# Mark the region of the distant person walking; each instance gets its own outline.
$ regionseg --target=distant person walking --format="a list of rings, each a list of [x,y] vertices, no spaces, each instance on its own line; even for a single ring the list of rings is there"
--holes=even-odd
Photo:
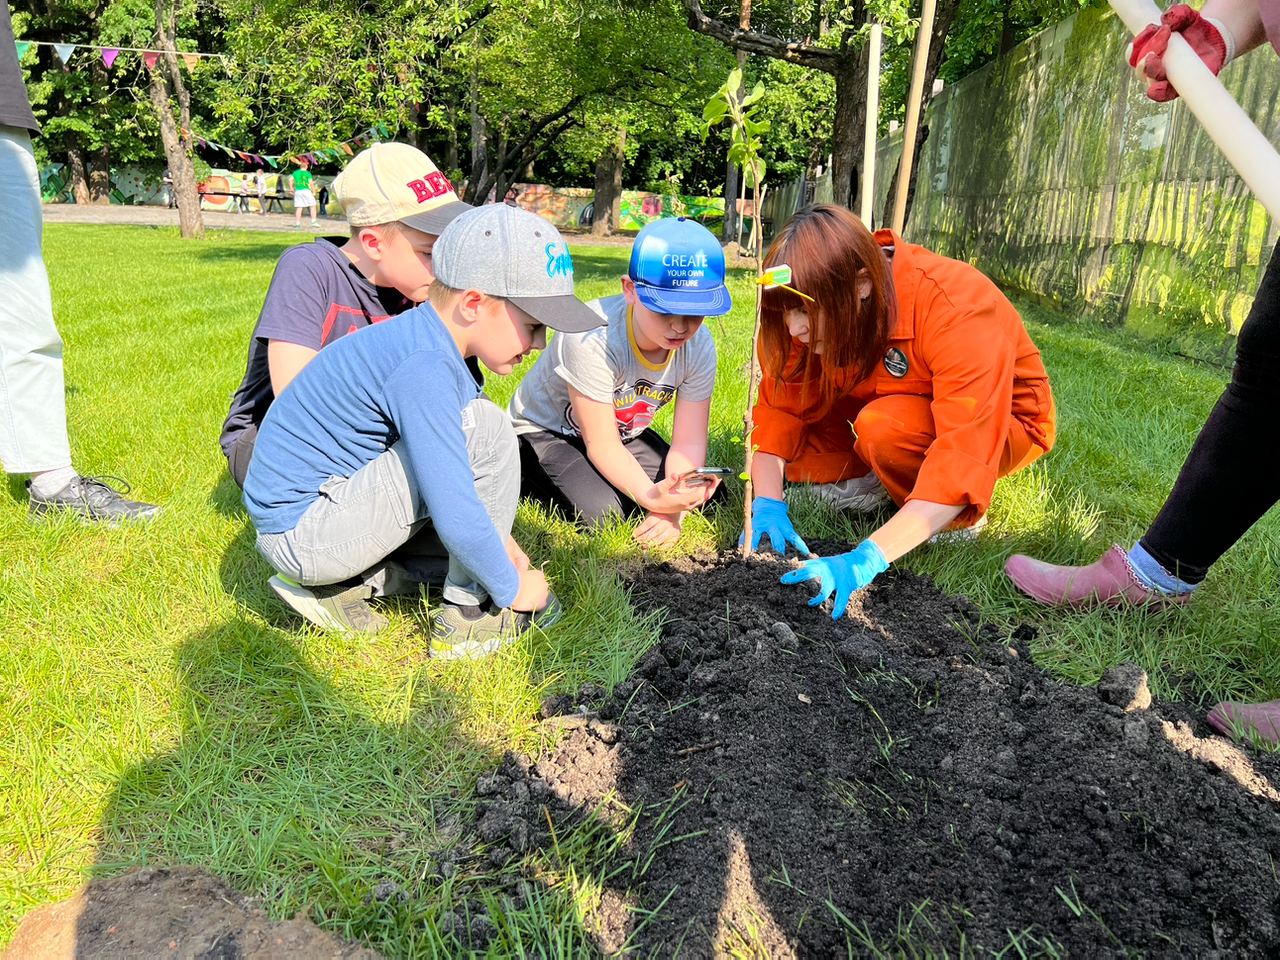
[[[255,170],[254,180],[259,206],[259,215],[265,216],[267,212],[268,201],[266,197],[267,185],[266,175],[263,169],[260,167]]]
[[[316,203],[314,195],[311,189],[313,178],[309,168],[309,162],[304,158],[299,158],[299,168],[292,173],[292,180],[294,189],[293,198],[295,213],[295,229],[300,228],[304,209],[307,211],[312,226],[318,225],[318,219],[316,215]]]

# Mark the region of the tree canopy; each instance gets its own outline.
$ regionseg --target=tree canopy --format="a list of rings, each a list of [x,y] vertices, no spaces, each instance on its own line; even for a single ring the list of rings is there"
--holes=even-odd
[[[530,179],[602,189],[605,182],[671,193],[717,193],[724,185],[725,134],[703,138],[701,108],[741,56],[747,87],[763,80],[766,93],[758,109],[771,126],[762,151],[772,181],[792,181],[835,163],[837,200],[853,203],[865,97],[865,39],[871,18],[886,27],[880,127],[902,114],[920,0],[754,0],[745,12],[739,0],[480,0],[134,0],[40,0],[13,18],[19,40],[155,48],[159,6],[172,14],[174,49],[222,54],[225,60],[203,60],[181,78],[193,134],[258,155],[289,155],[336,144],[378,125],[424,149],[476,199]],[[43,159],[66,163],[79,201],[106,200],[108,164],[168,162],[148,67],[132,56],[107,66],[94,50],[82,49],[65,64],[49,46],[33,46],[23,59],[31,98],[45,129],[37,144]],[[1032,32],[1078,9],[1081,0],[940,0],[935,75],[952,83]]]

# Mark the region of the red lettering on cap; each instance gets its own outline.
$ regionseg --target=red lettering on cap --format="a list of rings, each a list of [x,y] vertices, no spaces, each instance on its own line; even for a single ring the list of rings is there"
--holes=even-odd
[[[407,185],[414,193],[418,203],[422,203],[430,199],[433,195],[426,182],[422,180],[414,180],[407,183]]]
[[[452,189],[451,185],[443,173],[437,171],[428,175],[426,180],[433,190],[432,197],[440,196],[448,192]]]

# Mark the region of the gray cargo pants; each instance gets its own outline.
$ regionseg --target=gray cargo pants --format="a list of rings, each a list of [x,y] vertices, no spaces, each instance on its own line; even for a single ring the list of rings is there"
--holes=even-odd
[[[460,604],[483,604],[489,596],[460,559],[449,556],[433,528],[422,497],[407,474],[397,444],[349,477],[332,477],[321,486],[319,495],[291,531],[258,535],[255,546],[275,569],[303,585],[323,585],[359,578],[373,587],[375,597],[417,592],[420,582],[443,579],[445,600]],[[516,510],[520,483],[519,449],[509,415],[486,398],[475,399],[462,410],[462,423],[479,499],[503,540],[510,534]]]

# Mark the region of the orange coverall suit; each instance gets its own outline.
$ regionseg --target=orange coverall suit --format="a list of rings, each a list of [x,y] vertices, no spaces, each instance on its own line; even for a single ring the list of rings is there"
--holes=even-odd
[[[801,414],[818,394],[818,384],[764,377],[755,411],[753,440],[759,451],[785,460],[787,481],[825,483],[861,476],[874,469],[897,506],[914,499],[968,507],[955,521],[955,526],[970,525],[987,511],[996,480],[1026,466],[1053,447],[1056,417],[1047,371],[1015,308],[991,281],[972,266],[906,243],[887,229],[874,234],[882,247],[892,247],[892,278],[898,313],[884,360],[865,380],[843,384],[833,404],[804,419]]]

